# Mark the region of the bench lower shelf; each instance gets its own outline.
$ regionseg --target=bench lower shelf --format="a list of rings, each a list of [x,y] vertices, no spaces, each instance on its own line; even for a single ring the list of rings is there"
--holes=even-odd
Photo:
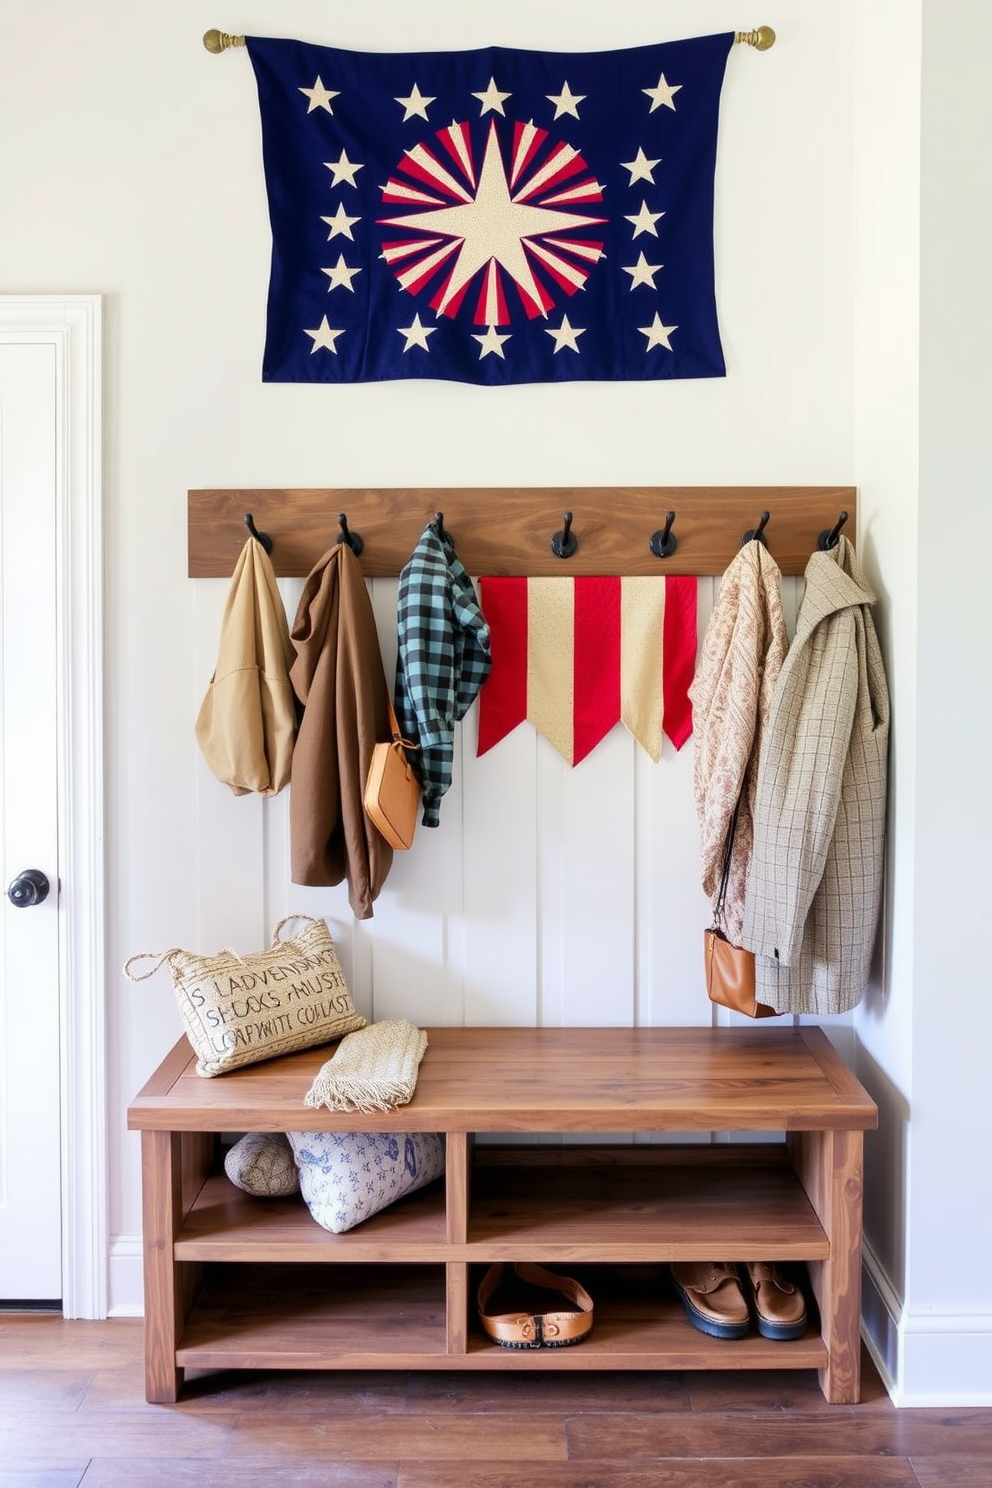
[[[505,1370],[822,1369],[828,1354],[814,1323],[803,1338],[782,1344],[753,1335],[734,1341],[711,1339],[691,1328],[661,1266],[577,1268],[592,1295],[595,1307],[593,1333],[580,1344],[568,1349],[506,1350],[490,1341],[471,1317],[465,1352],[447,1352],[444,1266],[290,1266],[276,1265],[227,1265],[207,1268],[205,1283],[176,1349],[176,1362],[188,1370],[260,1369],[315,1370]]]

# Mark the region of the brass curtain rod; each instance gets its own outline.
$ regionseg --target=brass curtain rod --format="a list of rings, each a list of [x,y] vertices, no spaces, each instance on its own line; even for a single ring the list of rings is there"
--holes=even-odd
[[[215,29],[210,29],[203,35],[203,45],[211,53],[218,54],[230,48],[245,46],[245,37],[241,35],[234,35]],[[735,32],[735,42],[739,44],[747,44],[761,51],[771,49],[776,39],[774,29],[765,25],[752,30]]]

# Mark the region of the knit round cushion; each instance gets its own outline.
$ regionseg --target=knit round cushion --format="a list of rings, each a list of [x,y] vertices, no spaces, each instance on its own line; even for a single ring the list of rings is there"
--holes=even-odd
[[[249,1133],[242,1137],[228,1150],[224,1162],[225,1173],[231,1182],[242,1191],[257,1197],[286,1197],[299,1191],[299,1179],[291,1145],[284,1133]]]

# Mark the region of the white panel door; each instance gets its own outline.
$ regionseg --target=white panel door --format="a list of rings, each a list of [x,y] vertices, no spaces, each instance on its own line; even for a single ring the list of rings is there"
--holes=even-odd
[[[0,838],[4,895],[0,910],[0,1301],[61,1299],[61,1178],[60,1055],[56,603],[56,350],[52,344],[0,344]],[[49,893],[23,876],[31,869],[49,880]]]

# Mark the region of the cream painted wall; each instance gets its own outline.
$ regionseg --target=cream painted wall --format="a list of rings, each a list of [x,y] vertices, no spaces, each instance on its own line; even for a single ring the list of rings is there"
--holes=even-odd
[[[867,0],[856,9],[856,72],[858,341],[856,411],[856,461],[863,554],[880,595],[880,617],[895,717],[883,968],[855,1018],[857,1071],[880,1105],[880,1126],[866,1144],[866,1327],[897,1401],[910,1405],[992,1402],[992,1282],[982,1261],[992,1250],[992,1213],[986,1174],[988,1087],[986,1054],[992,1034],[988,976],[974,968],[970,885],[981,884],[992,819],[992,789],[984,762],[992,713],[981,534],[992,470],[987,356],[990,313],[986,284],[992,229],[984,151],[991,111],[981,63],[992,37],[992,18],[983,0]]]
[[[974,953],[974,927],[985,919],[973,900],[983,892],[992,834],[992,781],[988,766],[988,741],[992,728],[992,681],[984,539],[992,487],[992,380],[987,351],[992,332],[987,270],[992,256],[992,213],[986,147],[992,125],[992,103],[982,62],[992,44],[992,14],[982,0],[924,0],[921,176],[920,517],[917,710],[918,790],[914,936],[913,1175],[907,1221],[910,1235],[903,1375],[932,1394],[947,1397],[947,1382],[968,1361],[976,1400],[992,1403],[992,1279],[978,1258],[992,1256],[992,1203],[988,1179],[989,1051],[992,1046],[992,977]],[[934,789],[952,759],[956,786]]]
[[[916,710],[918,653],[915,621],[918,580],[920,263],[919,259],[921,18],[919,5],[899,0],[871,0],[857,8],[855,40],[857,339],[856,380],[856,454],[862,558],[880,599],[878,618],[894,717],[890,765],[885,932],[877,957],[879,973],[855,1018],[858,1035],[857,1072],[880,1106],[879,1129],[867,1137],[866,1229],[870,1277],[865,1307],[881,1358],[893,1379],[899,1375],[898,1321],[906,1284],[906,1230],[911,1132],[908,1118],[912,1089],[917,782],[916,731],[901,725]]]
[[[979,1125],[984,1096],[970,1063],[957,1119],[945,1115],[961,1089],[948,998],[968,1017],[980,994],[956,962],[953,995],[945,989],[943,944],[929,937],[922,904],[953,916],[958,884],[940,874],[950,846],[979,867],[974,832],[988,817],[943,810],[924,782],[940,774],[946,737],[920,701],[945,674],[938,628],[962,593],[956,567],[924,568],[918,528],[936,532],[960,562],[942,471],[953,472],[964,518],[980,527],[984,450],[951,458],[974,394],[930,375],[920,423],[919,125],[922,12],[938,17],[937,0],[799,0],[750,15],[728,0],[670,0],[663,13],[643,0],[400,4],[331,12],[313,0],[276,7],[249,0],[227,16],[200,0],[139,9],[120,0],[37,0],[29,9],[5,3],[0,61],[0,286],[7,292],[94,290],[105,294],[109,967],[142,949],[259,945],[288,907],[326,913],[340,940],[357,1000],[369,1014],[446,1022],[709,1022],[697,966],[702,905],[690,787],[691,747],[652,766],[620,731],[573,773],[525,728],[479,762],[470,717],[440,827],[394,868],[373,921],[354,926],[341,893],[293,890],[287,880],[286,801],[234,800],[203,767],[191,727],[212,667],[225,583],[185,579],[185,491],[192,486],[856,482],[861,489],[861,546],[874,581],[896,705],[888,931],[876,989],[835,1034],[880,1098],[885,1128],[869,1166],[868,1243],[880,1276],[879,1329],[931,1312],[950,1328],[969,1299],[941,1265],[940,1241],[965,1181],[961,1160],[946,1164],[947,1138]],[[208,56],[199,39],[210,25],[372,48],[507,46],[611,47],[762,23],[779,32],[773,52],[733,51],[724,92],[717,194],[718,294],[729,376],[720,382],[485,389],[427,382],[341,388],[261,386],[259,372],[269,251],[254,86],[245,55]],[[125,1105],[179,1030],[166,977],[137,987],[114,978],[109,989],[112,1299],[124,1311],[140,1300],[138,1143],[123,1130]],[[979,338],[967,338],[982,256],[950,256],[951,238],[925,235],[924,345],[929,355],[955,354],[967,387],[983,391]],[[963,151],[968,116],[953,113],[956,61],[947,44],[928,101],[945,145]],[[372,590],[388,665],[392,656],[393,585],[377,580]],[[962,1206],[962,1233],[970,1244],[986,1240],[987,1208]],[[983,1346],[992,1306],[986,1289],[969,1329]],[[924,161],[932,206],[941,176],[937,159]],[[981,0],[959,0],[954,11],[982,20]],[[965,650],[950,675],[961,681],[975,655]],[[967,707],[950,715],[969,740]]]
[[[852,64],[835,7],[828,20],[815,3],[791,5],[772,53],[734,49],[724,93],[718,188],[718,291],[730,375],[724,380],[661,387],[630,384],[488,390],[438,383],[340,388],[261,386],[259,368],[269,248],[253,80],[244,54],[207,55],[199,37],[213,23],[366,47],[522,45],[618,46],[757,23],[727,3],[671,3],[663,20],[646,4],[503,3],[497,8],[387,0],[366,17],[300,1],[288,11],[250,2],[233,21],[192,0],[149,11],[101,0],[86,9],[40,0],[29,15],[10,14],[0,69],[0,129],[20,146],[1,157],[0,199],[18,206],[5,216],[0,265],[5,290],[96,289],[107,295],[107,615],[110,967],[141,949],[259,945],[286,907],[325,912],[341,939],[358,1001],[377,1016],[400,1013],[425,1021],[708,1022],[697,965],[704,906],[696,881],[689,749],[652,767],[620,731],[573,773],[525,729],[478,762],[471,719],[441,828],[394,869],[373,921],[354,926],[341,893],[290,890],[285,861],[285,801],[235,800],[204,770],[191,725],[212,668],[224,582],[185,579],[185,491],[192,486],[300,485],[841,482],[853,480]],[[140,1223],[137,1139],[124,1133],[124,1107],[179,1028],[166,977],[139,987],[116,981],[109,987],[112,1233],[133,1265]],[[392,585],[375,584],[385,650],[391,647]],[[830,74],[830,108],[806,104]]]

